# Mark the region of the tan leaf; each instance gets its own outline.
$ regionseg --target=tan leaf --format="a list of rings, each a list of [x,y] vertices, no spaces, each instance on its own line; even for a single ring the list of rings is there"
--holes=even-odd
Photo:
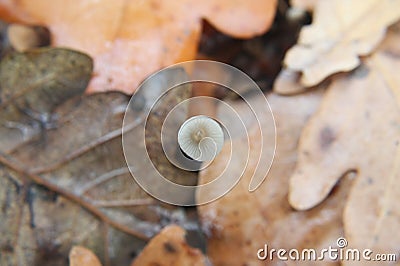
[[[211,203],[199,206],[199,210],[203,228],[207,235],[208,241],[207,253],[214,265],[282,265],[278,259],[263,261],[257,259],[257,251],[266,244],[270,248],[284,248],[288,250],[292,248],[326,248],[335,244],[335,240],[344,233],[341,224],[341,216],[349,184],[349,178],[340,184],[325,203],[309,211],[296,211],[291,208],[287,199],[289,177],[295,165],[296,159],[297,142],[302,128],[310,115],[314,113],[319,103],[321,96],[321,90],[303,95],[288,98],[272,94],[268,98],[275,116],[277,128],[277,147],[275,160],[266,180],[256,191],[248,193],[248,185],[258,159],[255,152],[251,151],[249,165],[238,185],[223,197]],[[206,183],[215,178],[214,174],[223,170],[230,155],[228,149],[224,149],[211,166],[200,173],[200,183]],[[256,150],[260,145],[259,131],[253,130],[250,135],[250,148]],[[233,165],[243,165],[244,156],[232,153]],[[236,139],[233,144],[236,150],[245,149],[246,140]],[[231,176],[240,173],[241,169],[229,169]],[[200,193],[196,196],[200,199],[204,196]]]
[[[350,246],[358,248],[370,248],[375,252],[392,252],[400,254],[400,209],[397,202],[400,197],[400,82],[398,71],[400,67],[400,31],[398,26],[391,29],[384,43],[374,55],[366,60],[359,69],[348,75],[337,79],[330,86],[317,113],[305,128],[300,141],[299,152],[299,161],[290,183],[290,204],[297,209],[309,209],[322,202],[343,174],[352,170],[358,173],[345,207],[344,218],[345,233]]]
[[[170,225],[165,228],[157,235],[153,238],[139,255],[133,262],[131,266],[154,266],[152,265],[165,266],[173,265],[180,266],[184,266],[188,265],[193,266],[202,266],[206,265],[206,261],[200,250],[190,247],[185,240],[185,231],[177,225]]]
[[[7,30],[7,36],[9,40],[11,46],[17,51],[22,52],[37,47],[46,46],[50,45],[50,34],[48,29],[44,27],[38,26],[30,26],[19,24],[9,24]]]
[[[101,264],[99,260],[95,254],[93,252],[86,248],[81,246],[74,246],[71,250],[69,256],[70,264],[68,265],[73,266],[101,266]]]
[[[313,11],[319,0],[291,0],[290,2],[291,6],[295,6],[294,7],[310,11]]]
[[[302,30],[297,44],[287,52],[284,62],[287,68],[294,71],[298,71],[302,73],[301,84],[307,87],[313,86],[319,83],[327,77],[338,72],[349,71],[357,67],[360,63],[359,56],[368,55],[378,44],[384,37],[386,28],[395,22],[400,18],[400,0],[356,0],[352,1],[344,0],[334,0],[330,1],[319,1],[315,9],[313,23],[308,26],[304,26]],[[277,87],[274,89],[279,92],[281,88]]]

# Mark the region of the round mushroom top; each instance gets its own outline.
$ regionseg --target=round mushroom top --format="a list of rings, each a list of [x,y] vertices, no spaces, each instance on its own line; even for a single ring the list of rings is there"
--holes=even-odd
[[[199,115],[200,116],[195,116],[188,119],[182,124],[178,132],[178,143],[182,151],[188,156],[194,160],[199,161],[212,161],[221,150],[224,142],[224,134],[222,129],[219,123],[213,119],[207,116]]]

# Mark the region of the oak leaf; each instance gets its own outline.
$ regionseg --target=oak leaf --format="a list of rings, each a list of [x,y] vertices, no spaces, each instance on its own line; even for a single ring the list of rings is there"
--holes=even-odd
[[[400,17],[400,0],[367,0],[369,1],[359,0],[350,1],[344,0],[334,0],[330,1],[318,1],[314,13],[313,23],[303,27],[297,44],[288,51],[284,60],[288,73],[295,72],[301,72],[300,82],[303,88],[316,85],[332,74],[340,72],[354,70],[360,63],[360,56],[369,55],[384,37],[387,27],[396,22]],[[274,88],[276,92],[289,93],[294,93],[303,90],[297,86],[289,91],[285,85],[281,86],[277,83]]]
[[[214,265],[283,265],[276,257],[271,260],[262,261],[257,258],[257,251],[267,243],[269,250],[283,248],[288,250],[294,248],[301,250],[307,248],[321,249],[330,246],[334,246],[337,238],[344,234],[341,222],[341,217],[350,182],[349,178],[341,183],[325,203],[309,211],[296,211],[291,208],[287,199],[289,178],[294,168],[296,161],[297,142],[302,128],[310,116],[317,108],[322,95],[320,91],[288,98],[272,94],[267,97],[274,113],[277,127],[277,145],[276,156],[270,172],[262,185],[250,194],[248,190],[248,184],[258,162],[258,153],[254,151],[261,147],[258,127],[249,133],[251,151],[248,166],[241,179],[237,185],[223,197],[213,202],[198,207],[203,228],[208,238],[207,254]],[[211,181],[219,171],[225,170],[226,161],[231,157],[229,149],[223,149],[214,162],[207,168],[201,171],[199,182],[203,184]],[[242,154],[233,153],[231,159],[238,167],[230,169],[228,175],[233,175],[240,173],[243,169],[238,169],[246,159]],[[233,143],[236,150],[246,150],[246,139],[235,139]],[[327,261],[326,265],[337,265],[337,263]],[[204,195],[198,192],[197,196],[200,200]],[[255,100],[251,105],[257,104]]]
[[[28,23],[43,24],[51,29],[53,45],[60,46],[66,46],[86,52],[94,58],[95,64],[94,75],[87,92],[103,91],[116,89],[128,93],[132,93],[140,82],[154,71],[174,63],[194,59],[201,32],[201,20],[206,19],[218,29],[225,33],[238,38],[247,38],[264,33],[271,25],[275,12],[276,0],[253,0],[249,1],[211,0],[204,1],[182,0],[171,1],[153,0],[144,1],[126,0],[110,1],[106,0],[96,1],[85,1],[75,0],[66,2],[61,0],[42,0],[33,2],[29,0],[5,0],[0,2],[0,18]]]
[[[0,248],[2,252],[0,259],[0,265],[64,265],[72,245],[82,245],[94,251],[105,264],[128,265],[131,261],[132,254],[142,248],[145,241],[173,219],[175,223],[185,225],[186,217],[181,208],[162,205],[155,201],[135,183],[126,164],[122,150],[122,120],[128,105],[129,97],[119,92],[112,92],[87,95],[81,95],[85,86],[77,87],[73,86],[89,80],[90,72],[85,75],[80,67],[66,68],[67,73],[60,74],[63,64],[70,66],[71,61],[78,63],[81,54],[61,49],[51,49],[50,56],[41,55],[46,63],[49,57],[53,59],[51,68],[34,68],[36,57],[29,57],[30,53],[14,54],[14,59],[3,60],[0,64],[8,67],[0,68],[0,83],[3,87],[0,117],[0,216],[2,217],[0,225]],[[144,119],[139,112],[135,119],[125,125],[125,133],[134,135],[144,128]],[[190,178],[182,174],[177,175],[165,166],[160,165],[165,171],[187,182]],[[155,111],[165,110],[170,107],[159,103]],[[165,86],[166,79],[161,76],[159,86]],[[152,119],[151,125],[157,126],[157,119]],[[83,56],[84,62],[91,62],[90,58]],[[176,101],[172,94],[169,103]],[[156,145],[152,139],[148,145]],[[44,49],[44,53],[48,55],[48,49]],[[63,61],[58,57],[64,54]]]
[[[369,248],[376,253],[393,253],[399,255],[400,249],[400,210],[398,203],[400,192],[400,81],[397,71],[400,67],[400,29],[398,24],[391,28],[384,42],[374,54],[365,60],[359,68],[350,74],[337,77],[329,87],[318,111],[304,129],[299,146],[299,160],[290,182],[290,204],[297,209],[310,209],[323,201],[345,172],[356,171],[356,177],[345,206],[343,221],[346,237],[351,248]]]

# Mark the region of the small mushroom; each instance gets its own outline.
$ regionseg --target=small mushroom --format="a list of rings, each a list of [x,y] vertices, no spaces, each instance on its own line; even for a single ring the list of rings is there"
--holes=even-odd
[[[180,128],[178,132],[178,143],[182,151],[188,156],[193,159],[197,161],[212,161],[221,150],[224,142],[224,134],[220,124],[213,119],[207,116],[202,115],[198,115],[190,118],[183,123]]]

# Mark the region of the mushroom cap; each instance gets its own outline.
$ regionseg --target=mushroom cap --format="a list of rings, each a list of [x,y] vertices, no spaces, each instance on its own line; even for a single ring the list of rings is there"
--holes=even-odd
[[[199,115],[200,116],[195,116],[188,119],[182,124],[178,132],[178,143],[183,152],[191,158],[197,161],[212,161],[221,150],[224,142],[224,134],[220,124],[213,119],[207,116]]]

